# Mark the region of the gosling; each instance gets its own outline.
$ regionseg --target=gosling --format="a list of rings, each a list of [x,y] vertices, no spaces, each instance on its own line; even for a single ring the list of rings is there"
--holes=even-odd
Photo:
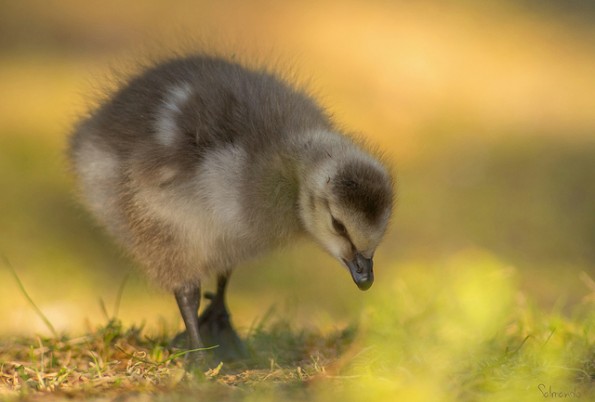
[[[79,123],[70,139],[69,156],[84,202],[96,218],[118,242],[136,258],[150,279],[174,294],[186,328],[189,349],[194,350],[215,345],[218,360],[232,360],[246,357],[246,350],[232,325],[225,301],[226,288],[232,269],[245,261],[303,235],[311,237],[346,268],[359,289],[368,290],[374,281],[373,256],[386,230],[393,206],[393,181],[386,167],[333,124],[328,114],[308,95],[265,69],[252,69],[218,57],[195,55],[157,63],[129,81]],[[199,317],[201,286],[206,278],[217,277],[217,294],[204,294],[211,302]],[[198,351],[190,361],[205,362],[205,355]]]

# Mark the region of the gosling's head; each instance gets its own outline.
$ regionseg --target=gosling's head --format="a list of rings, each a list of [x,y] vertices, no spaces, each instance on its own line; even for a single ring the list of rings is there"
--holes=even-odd
[[[373,256],[384,234],[391,215],[393,200],[393,192],[392,179],[384,167],[374,159],[360,153],[352,155],[343,155],[339,158],[330,157],[316,166],[312,168],[307,181],[300,192],[300,207],[301,217],[306,229],[324,248],[347,268],[359,289],[368,290],[374,282],[373,263]]]

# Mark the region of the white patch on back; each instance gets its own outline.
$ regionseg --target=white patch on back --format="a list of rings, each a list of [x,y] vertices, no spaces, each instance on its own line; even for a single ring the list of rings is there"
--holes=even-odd
[[[199,169],[198,176],[199,190],[208,210],[212,212],[214,217],[224,228],[231,228],[234,233],[241,233],[245,227],[242,214],[242,202],[240,190],[243,184],[242,177],[246,164],[246,154],[243,149],[233,146],[229,146],[215,151],[208,155]]]
[[[242,201],[240,195],[241,177],[246,161],[245,151],[236,147],[231,146],[219,150],[215,150],[208,154],[197,169],[194,179],[178,185],[174,191],[164,191],[158,187],[141,188],[136,197],[136,201],[161,219],[176,227],[185,240],[189,258],[197,267],[219,259],[220,248],[219,244],[223,239],[227,242],[243,244],[248,230],[242,211]],[[228,269],[226,265],[219,269]]]
[[[187,83],[171,88],[168,92],[157,114],[156,127],[156,133],[159,143],[165,146],[170,146],[174,144],[176,136],[178,134],[178,128],[176,124],[176,118],[181,114],[181,110],[184,104],[189,98],[192,93],[191,86]]]
[[[96,206],[100,207],[106,203],[108,195],[103,187],[110,184],[117,177],[118,167],[118,162],[115,156],[110,152],[104,150],[92,142],[86,141],[81,146],[76,155],[75,163],[80,176],[81,176],[85,190],[85,195],[92,206]]]
[[[157,173],[157,178],[160,184],[163,184],[169,182],[175,178],[175,177],[178,173],[177,169],[171,166],[165,165],[160,168]]]
[[[118,189],[120,177],[120,165],[118,160],[112,151],[107,150],[91,141],[84,141],[76,152],[74,160],[75,166],[81,181],[82,192],[91,210],[100,221],[105,224],[111,233],[121,238],[126,238],[127,234],[122,225],[122,220],[120,217],[118,205]]]

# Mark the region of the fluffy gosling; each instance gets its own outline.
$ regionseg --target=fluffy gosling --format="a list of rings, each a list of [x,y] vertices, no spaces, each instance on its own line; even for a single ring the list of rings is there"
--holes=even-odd
[[[229,274],[240,263],[304,235],[312,238],[347,268],[359,289],[366,290],[374,283],[373,255],[384,234],[391,214],[393,199],[392,179],[385,166],[340,131],[314,99],[265,70],[250,69],[222,58],[199,55],[169,60],[155,65],[132,79],[79,123],[70,139],[69,155],[80,186],[82,198],[95,217],[138,261],[152,280],[174,294],[186,327],[189,349],[215,345],[218,358],[228,360],[244,357],[246,352],[230,321],[224,298]],[[200,317],[201,284],[210,276],[218,277],[217,291]],[[199,361],[205,358],[200,353],[193,356]]]

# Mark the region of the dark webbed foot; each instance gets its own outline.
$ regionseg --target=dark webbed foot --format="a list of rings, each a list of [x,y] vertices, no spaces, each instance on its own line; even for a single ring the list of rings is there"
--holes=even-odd
[[[225,293],[228,277],[228,275],[223,275],[218,278],[217,291],[215,295],[206,292],[205,297],[211,302],[199,317],[199,328],[201,339],[206,347],[218,345],[213,351],[217,358],[223,361],[236,361],[248,357],[248,353],[243,343],[232,326],[229,314],[225,304]]]
[[[230,317],[222,297],[211,294],[206,294],[205,297],[211,300],[209,305],[199,317],[199,329],[201,337],[206,347],[218,345],[213,351],[217,358],[223,361],[236,361],[248,357],[247,350],[231,324]]]

